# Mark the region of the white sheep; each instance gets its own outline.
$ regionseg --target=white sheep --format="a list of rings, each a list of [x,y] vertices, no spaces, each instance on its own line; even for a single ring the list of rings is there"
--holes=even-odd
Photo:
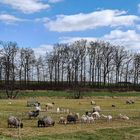
[[[91,116],[86,116],[87,118],[87,122],[90,123],[94,122],[94,118]]]
[[[96,102],[92,100],[91,103],[91,105],[96,105]]]
[[[129,117],[125,115],[119,114],[119,118],[125,120],[129,120]]]
[[[48,109],[53,109],[54,105],[53,103],[48,103],[47,102],[46,107],[48,107]]]
[[[82,115],[81,119],[81,123],[86,123],[87,122],[87,118],[86,115]]]
[[[102,114],[101,116],[106,119],[106,120],[110,122],[111,121],[113,117],[111,115],[107,115],[107,116]]]
[[[61,124],[65,124],[66,126],[67,122],[65,117],[60,117],[59,122]]]
[[[59,113],[60,113],[60,109],[61,108],[57,107],[56,112]]]
[[[92,117],[95,119],[99,119],[100,117],[100,116],[99,112],[95,111],[97,112],[92,113]]]
[[[90,123],[94,122],[94,118],[91,116],[86,115],[82,115],[81,119],[81,123]]]

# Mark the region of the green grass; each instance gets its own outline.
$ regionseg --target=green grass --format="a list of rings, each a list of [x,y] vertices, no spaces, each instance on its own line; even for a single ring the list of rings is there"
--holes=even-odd
[[[7,119],[9,115],[13,115],[23,119],[24,126],[21,130],[21,134],[22,140],[125,140],[129,139],[134,140],[140,140],[140,96],[139,98],[140,93],[117,93],[99,92],[85,93],[86,95],[81,99],[67,99],[72,92],[66,91],[26,91],[19,95],[17,99],[12,100],[8,99],[1,99],[0,102],[0,140],[18,140],[18,129],[12,128],[7,128]],[[57,107],[66,108],[70,109],[71,112],[79,112],[81,116],[88,110],[92,110],[93,106],[90,103],[91,100],[95,100],[96,104],[101,106],[101,114],[109,115],[107,114],[113,115],[113,121],[109,123],[104,120],[98,120],[93,124],[80,124],[82,123],[67,125],[63,125],[57,124],[61,115],[65,117],[68,115],[65,113],[56,113],[55,111]],[[47,115],[52,117],[56,122],[55,127],[37,128],[37,118],[29,120],[27,116],[27,112],[35,108],[25,106],[30,97],[35,97],[33,98],[41,103],[42,111],[45,109],[46,103],[50,102],[55,102],[54,110],[47,113],[45,112],[41,112],[40,116],[41,115]],[[127,121],[116,119],[119,113],[125,114],[131,118]],[[135,101],[135,104],[128,105],[124,102],[128,99],[131,99]],[[111,107],[112,103],[116,105],[115,109]],[[11,104],[8,103],[11,102]]]
[[[17,98],[28,97],[38,97],[42,96],[45,97],[43,96],[50,97],[62,97],[71,98],[74,94],[74,92],[72,91],[53,91],[49,90],[51,91],[23,91],[18,94]],[[140,92],[81,92],[81,96],[88,97],[88,96],[90,97],[94,96],[96,97],[100,96],[104,96],[115,97],[113,96],[121,97],[125,97],[138,96],[138,97],[140,96]]]
[[[139,140],[140,138],[140,127],[125,127],[127,128],[112,129],[108,128],[110,129],[104,129],[96,130],[95,132],[91,133],[90,133],[83,131],[75,133],[71,133],[55,135],[49,136],[51,135],[46,135],[34,137],[23,138],[23,140],[131,140],[129,139],[134,140]],[[4,136],[0,136],[0,139],[3,140],[17,140],[20,138],[12,138]]]
[[[26,90],[28,91],[20,91],[18,94],[17,98],[24,98],[28,97],[26,98],[33,97],[56,97],[60,98],[58,97],[72,98],[75,93],[74,91],[54,91],[50,90],[44,91],[46,90],[38,91]],[[93,92],[81,92],[81,96],[84,97],[82,96],[87,97],[96,97],[100,96],[103,97],[107,96],[112,97],[116,96],[117,97],[127,97],[125,96],[129,97],[133,96],[133,97],[137,96],[138,97],[140,96],[140,92],[97,92],[91,91]],[[6,93],[3,91],[0,92],[0,97],[2,98],[6,98]]]

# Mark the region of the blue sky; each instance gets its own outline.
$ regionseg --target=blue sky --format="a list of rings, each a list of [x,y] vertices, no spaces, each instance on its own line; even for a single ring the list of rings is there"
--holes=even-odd
[[[112,42],[112,43],[124,45],[127,48],[133,50],[140,50],[140,0],[0,0],[0,40],[5,41],[16,41],[20,47],[29,47],[33,48],[39,52],[51,49],[51,45],[60,42],[69,42],[74,41],[78,39],[85,38],[89,40],[103,40]]]

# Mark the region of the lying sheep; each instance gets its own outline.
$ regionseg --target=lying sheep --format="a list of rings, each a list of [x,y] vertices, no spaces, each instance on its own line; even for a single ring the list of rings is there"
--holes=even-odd
[[[37,117],[39,114],[39,110],[35,111],[29,111],[28,114],[29,119],[31,119],[33,116],[34,118]]]
[[[21,121],[17,118],[13,116],[10,116],[7,121],[8,126],[9,128],[12,127],[19,128],[17,127],[23,128],[23,123],[21,123]]]
[[[93,107],[93,112],[100,112],[101,110],[100,106],[97,106]]]
[[[92,100],[91,103],[91,105],[96,105],[96,102]]]
[[[133,104],[136,103],[132,100],[126,100],[126,104]]]
[[[125,120],[129,120],[129,117],[125,115],[119,114],[119,118]]]
[[[38,127],[43,127],[54,126],[55,122],[52,118],[48,116],[43,116],[45,117],[39,118],[38,123]]]

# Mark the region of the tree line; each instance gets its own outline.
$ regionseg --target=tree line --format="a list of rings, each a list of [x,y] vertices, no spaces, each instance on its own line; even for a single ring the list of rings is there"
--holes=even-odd
[[[132,52],[124,48],[123,46],[113,45],[111,43],[102,41],[94,41],[81,40],[71,43],[59,43],[54,45],[52,51],[40,56],[38,58],[35,54],[32,48],[20,48],[16,42],[0,42],[0,77],[1,89],[11,89],[15,88],[20,89],[47,89],[60,88],[64,89],[68,88],[72,88],[75,86],[95,88],[104,88],[117,87],[121,86],[125,88],[126,87],[130,87],[132,88],[139,87],[140,69],[140,54],[136,52]]]

